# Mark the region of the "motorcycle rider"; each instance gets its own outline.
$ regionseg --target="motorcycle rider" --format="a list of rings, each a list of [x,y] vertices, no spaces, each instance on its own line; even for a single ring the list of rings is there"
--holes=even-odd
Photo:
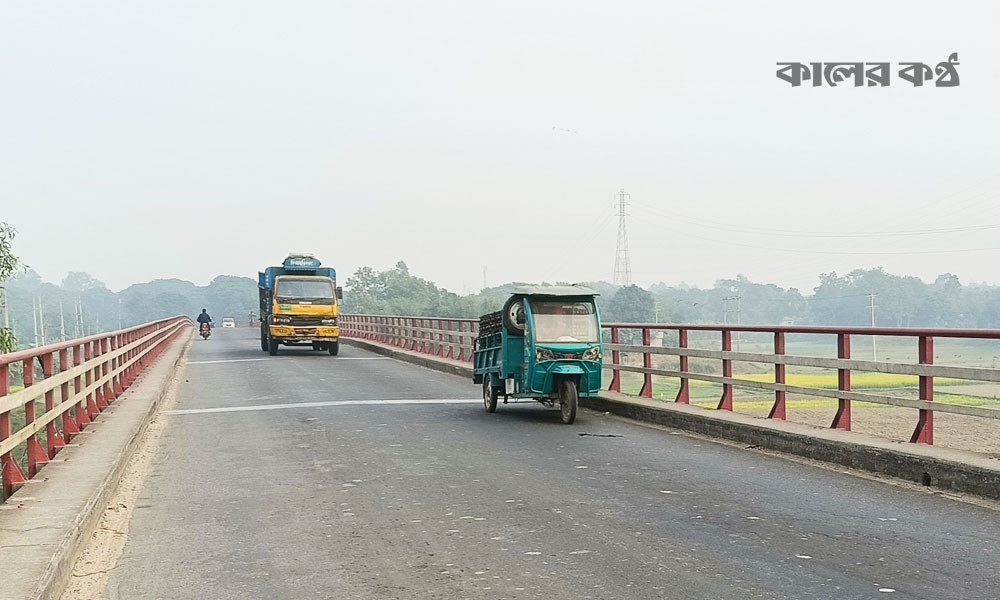
[[[201,329],[203,325],[207,323],[210,327],[213,322],[212,318],[207,314],[207,309],[203,308],[201,314],[198,315],[197,320],[199,324],[199,329]]]

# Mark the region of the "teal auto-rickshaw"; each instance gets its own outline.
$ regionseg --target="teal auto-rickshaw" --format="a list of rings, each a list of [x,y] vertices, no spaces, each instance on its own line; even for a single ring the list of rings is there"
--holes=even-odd
[[[579,397],[595,397],[601,389],[602,349],[600,321],[593,290],[579,286],[523,286],[517,288],[500,311],[481,316],[478,336],[474,342],[474,359],[473,382],[482,385],[484,406],[488,412],[495,413],[500,395],[505,405],[511,399],[533,399],[551,407],[559,403],[563,422],[569,424],[575,420]]]

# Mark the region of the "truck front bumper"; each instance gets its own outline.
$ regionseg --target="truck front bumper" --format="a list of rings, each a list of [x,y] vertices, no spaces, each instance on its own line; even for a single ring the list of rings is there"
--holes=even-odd
[[[296,326],[273,325],[269,325],[269,330],[270,336],[277,339],[307,342],[312,341],[338,341],[339,337],[339,327],[335,326],[302,327]]]

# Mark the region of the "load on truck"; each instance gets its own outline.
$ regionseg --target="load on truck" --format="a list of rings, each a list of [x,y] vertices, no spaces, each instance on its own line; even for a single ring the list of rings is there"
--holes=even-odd
[[[259,273],[260,324],[261,349],[275,356],[279,346],[311,346],[313,350],[327,352],[331,355],[337,355],[339,351],[338,301],[342,298],[342,288],[336,286],[336,274],[333,268],[322,266],[320,261],[310,254],[291,254],[283,261],[282,266],[272,266]]]

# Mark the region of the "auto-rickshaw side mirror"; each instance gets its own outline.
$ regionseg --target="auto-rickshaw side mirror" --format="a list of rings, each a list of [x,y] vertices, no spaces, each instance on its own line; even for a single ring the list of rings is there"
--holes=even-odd
[[[337,287],[336,288],[336,295],[338,300],[343,300],[343,288],[339,286]]]

